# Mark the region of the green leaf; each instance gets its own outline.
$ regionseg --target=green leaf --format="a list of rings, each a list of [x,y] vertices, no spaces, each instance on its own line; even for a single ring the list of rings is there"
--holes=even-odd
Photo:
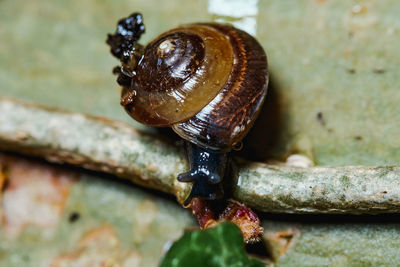
[[[255,259],[250,259],[247,255],[244,249],[243,237],[239,229],[236,225],[225,222],[216,227],[207,230],[187,232],[176,242],[175,242],[167,253],[162,262],[160,267],[177,267],[190,266],[194,267],[198,266],[217,267],[229,266],[235,267],[246,266],[264,266],[261,262]]]

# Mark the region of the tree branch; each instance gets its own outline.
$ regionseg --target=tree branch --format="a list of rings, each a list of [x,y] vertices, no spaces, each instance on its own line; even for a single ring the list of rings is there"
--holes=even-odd
[[[178,182],[175,177],[186,169],[185,159],[179,148],[161,137],[140,132],[125,124],[101,118],[43,107],[5,98],[0,98],[0,148],[4,150],[43,157],[52,162],[67,163],[93,170],[110,173],[123,178],[127,178],[140,185],[176,195],[181,204],[190,189],[188,184]],[[238,162],[236,179],[232,189],[235,198],[253,208],[264,211],[298,213],[387,213],[400,211],[400,167],[386,166],[371,167],[359,166],[298,168],[247,162]]]

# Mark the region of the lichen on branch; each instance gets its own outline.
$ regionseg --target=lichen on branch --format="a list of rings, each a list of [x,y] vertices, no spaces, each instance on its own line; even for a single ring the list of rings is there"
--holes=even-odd
[[[178,147],[162,137],[141,132],[125,124],[97,117],[43,107],[5,98],[0,98],[0,149],[14,152],[42,157],[53,162],[67,163],[88,169],[110,173],[118,177],[127,178],[136,184],[176,195],[181,203],[190,189],[188,185],[177,181],[176,176],[187,168],[184,158]],[[262,211],[296,213],[388,213],[400,211],[400,188],[397,181],[400,176],[400,166],[357,166],[300,168],[270,165],[261,163],[237,161],[238,170],[232,189],[234,198],[248,206]]]

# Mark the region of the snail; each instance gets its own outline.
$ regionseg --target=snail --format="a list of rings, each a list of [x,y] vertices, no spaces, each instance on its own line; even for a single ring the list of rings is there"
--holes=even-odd
[[[178,175],[177,179],[181,182],[193,182],[192,190],[185,202],[186,206],[192,198],[215,199],[223,197],[222,181],[229,163],[229,152],[238,145],[251,128],[258,114],[266,96],[268,80],[267,60],[265,52],[255,38],[243,31],[227,25],[214,23],[199,23],[184,25],[170,30],[160,35],[144,47],[137,42],[145,30],[142,14],[134,13],[128,17],[121,19],[114,34],[109,34],[106,42],[110,45],[111,53],[121,61],[121,66],[114,68],[114,73],[118,75],[117,81],[122,87],[121,104],[133,119],[146,125],[158,127],[170,127],[187,142],[187,150],[190,171]]]

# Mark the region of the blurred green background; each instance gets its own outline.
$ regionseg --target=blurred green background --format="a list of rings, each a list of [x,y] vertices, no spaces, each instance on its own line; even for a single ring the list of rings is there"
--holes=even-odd
[[[332,1],[328,0],[302,1],[257,0],[247,1],[233,1],[211,0],[207,1],[91,0],[34,0],[30,1],[12,0],[0,0],[0,95],[9,96],[49,106],[101,116],[125,122],[146,131],[155,131],[135,123],[125,114],[119,103],[119,89],[110,70],[119,63],[111,56],[105,43],[106,36],[115,30],[117,20],[135,11],[143,12],[146,31],[140,42],[145,44],[162,32],[181,24],[202,21],[218,21],[231,23],[254,33],[267,52],[271,77],[269,93],[265,107],[254,129],[246,140],[242,156],[257,160],[284,159],[292,153],[304,154],[314,160],[317,165],[400,165],[400,145],[400,81],[398,71],[400,60],[400,19],[400,2],[395,0],[373,1]],[[282,265],[291,266],[296,263],[312,266],[390,265],[395,262],[396,253],[388,248],[398,247],[398,224],[365,224],[358,219],[357,223],[329,224],[331,218],[322,218],[324,224],[310,224],[311,219],[294,225],[303,232],[297,244],[285,256]],[[92,174],[93,178],[83,180],[73,187],[69,205],[87,206],[86,215],[99,225],[105,221],[119,227],[127,217],[129,222],[136,203],[144,198],[154,200],[160,220],[152,226],[156,235],[134,246],[144,253],[142,266],[155,266],[166,241],[180,234],[181,229],[195,224],[188,213],[174,204],[174,200],[135,188],[124,189],[121,185],[110,186],[113,182]],[[77,229],[60,226],[65,231],[47,238],[27,231],[16,241],[0,241],[0,266],[23,266],[25,252],[33,258],[48,255],[35,243],[50,239],[46,246],[52,247]],[[95,202],[97,193],[107,196],[99,209]],[[113,207],[125,202],[123,210],[118,218]],[[173,217],[172,230],[162,226]],[[119,228],[119,235],[136,230]],[[109,213],[97,213],[103,207],[108,207]],[[348,231],[352,233],[353,239],[345,241]],[[338,240],[333,247],[327,243],[333,239]],[[154,256],[145,252],[155,248]],[[100,190],[91,193],[84,190]],[[162,236],[170,231],[173,235]],[[37,266],[34,260],[30,266]],[[139,218],[142,211],[138,209]]]
[[[308,155],[321,165],[397,165],[400,158],[399,119],[400,81],[398,77],[400,26],[398,18],[400,3],[396,1],[266,1],[225,1],[221,0],[195,1],[93,1],[86,0],[57,1],[34,0],[29,2],[1,0],[0,7],[0,94],[57,107],[84,112],[123,121],[143,129],[127,116],[119,106],[119,89],[111,72],[112,67],[118,63],[109,53],[105,42],[106,34],[114,31],[118,19],[136,11],[143,12],[146,32],[140,41],[144,44],[169,28],[186,23],[211,20],[233,23],[255,34],[267,52],[271,77],[268,114],[256,134],[252,133],[247,150],[259,160],[274,158],[282,159],[294,151]]]

